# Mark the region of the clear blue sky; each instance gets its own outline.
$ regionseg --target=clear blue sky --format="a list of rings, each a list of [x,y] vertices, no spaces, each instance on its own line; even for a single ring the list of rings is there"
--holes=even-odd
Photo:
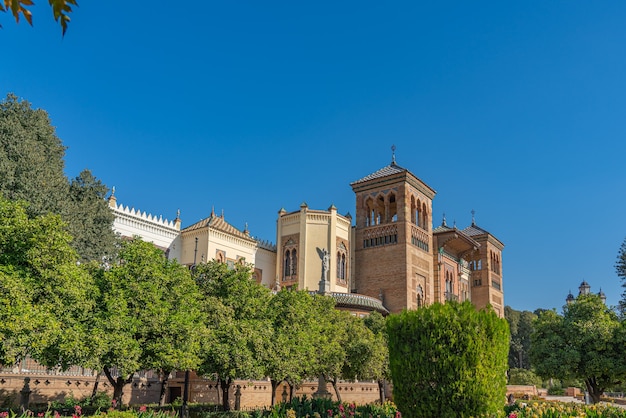
[[[81,0],[64,39],[44,1],[34,9],[34,29],[1,13],[0,93],[11,92],[48,111],[58,134],[67,147],[66,172],[71,178],[87,167],[109,187],[116,186],[118,202],[172,219],[180,207],[184,227],[223,208],[226,220],[241,229],[247,221],[252,235],[274,242],[278,209],[297,210],[303,200],[317,210],[336,204],[340,213],[355,212],[355,198],[348,184],[390,163],[392,143],[396,145],[397,161],[435,189],[434,216],[436,226],[445,212],[449,225],[468,226],[474,208],[477,222],[506,244],[503,259],[505,303],[516,309],[560,308],[570,288],[574,293],[583,279],[606,292],[609,304],[617,304],[622,290],[613,268],[620,244],[626,236],[626,174],[626,2],[549,1],[515,2],[422,1],[260,2],[162,1],[117,3]]]

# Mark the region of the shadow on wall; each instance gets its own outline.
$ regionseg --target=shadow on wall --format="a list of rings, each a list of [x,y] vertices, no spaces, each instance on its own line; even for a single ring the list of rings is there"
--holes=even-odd
[[[0,408],[9,408],[19,406],[19,394],[17,390],[10,390],[0,389]]]

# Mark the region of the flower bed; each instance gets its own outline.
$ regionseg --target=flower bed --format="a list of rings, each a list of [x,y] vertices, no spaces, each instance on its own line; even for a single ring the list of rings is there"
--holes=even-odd
[[[549,402],[538,402],[533,401],[526,403],[520,403],[512,408],[508,408],[508,418],[558,418],[562,417],[615,418],[626,418],[626,410],[618,407],[605,404],[587,405],[575,403]]]

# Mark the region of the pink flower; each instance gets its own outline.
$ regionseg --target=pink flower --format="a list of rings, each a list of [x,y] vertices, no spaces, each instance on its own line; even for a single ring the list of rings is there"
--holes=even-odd
[[[395,418],[401,418],[401,415],[400,411],[396,411]]]
[[[139,409],[140,414],[141,413],[145,413],[147,410],[147,409],[146,405],[142,405]]]
[[[509,414],[508,418],[517,418],[517,414],[515,412],[511,412],[513,413]]]
[[[58,411],[54,411],[54,418],[59,418],[61,417],[59,412]]]
[[[82,415],[82,407],[79,405],[75,405],[74,410],[75,408],[75,414],[79,416]]]
[[[43,412],[39,412],[37,415],[37,417],[42,417],[46,414]]]

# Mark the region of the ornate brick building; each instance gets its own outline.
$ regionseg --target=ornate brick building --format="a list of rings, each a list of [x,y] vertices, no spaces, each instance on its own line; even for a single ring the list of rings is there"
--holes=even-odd
[[[447,226],[445,216],[441,225],[433,229],[432,204],[436,192],[411,172],[397,164],[394,155],[391,164],[352,183],[352,188],[356,196],[356,223],[351,246],[354,250],[353,291],[381,299],[385,307],[393,313],[438,302],[471,300],[479,309],[491,305],[501,318],[504,314],[501,258],[504,246],[496,237],[478,226],[473,218],[470,226],[462,230]]]
[[[206,218],[181,230],[179,214],[172,223],[117,204],[113,195],[109,203],[116,216],[115,229],[123,235],[137,235],[167,250],[169,257],[188,265],[214,259],[230,264],[245,262],[253,265],[255,280],[270,288],[295,287],[300,289],[319,290],[336,298],[339,307],[363,314],[374,307],[381,312],[397,312],[439,302],[468,300],[481,309],[490,304],[500,316],[504,315],[502,264],[503,244],[494,235],[477,225],[473,215],[471,225],[464,229],[448,226],[444,218],[440,226],[433,227],[432,204],[436,191],[408,170],[398,165],[394,155],[390,164],[350,184],[356,197],[356,220],[350,214],[340,215],[333,204],[326,210],[313,210],[304,202],[297,211],[279,210],[277,223],[276,245],[254,239],[246,228],[241,231],[213,212]],[[346,302],[348,295],[355,295]]]

